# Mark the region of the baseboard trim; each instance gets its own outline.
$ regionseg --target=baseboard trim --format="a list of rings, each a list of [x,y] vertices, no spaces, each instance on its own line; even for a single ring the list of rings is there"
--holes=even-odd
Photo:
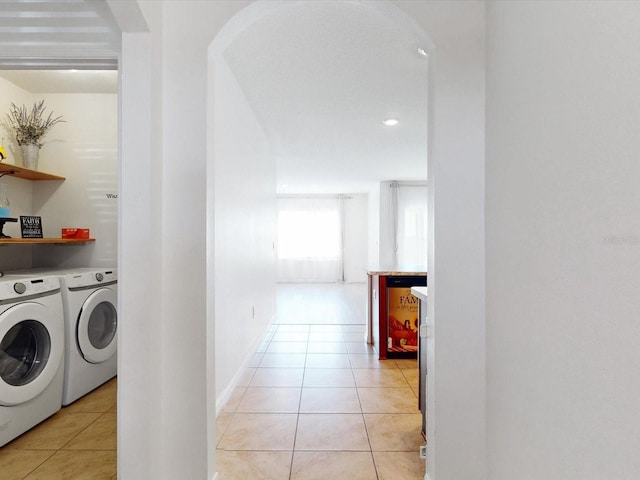
[[[257,337],[252,348],[250,353],[227,386],[216,399],[216,418],[217,418],[230,398],[233,392],[253,358],[254,353],[262,342],[275,321],[275,315],[272,315],[270,321],[264,329],[261,336]]]
[[[428,473],[425,473],[424,480],[431,480],[431,479]]]

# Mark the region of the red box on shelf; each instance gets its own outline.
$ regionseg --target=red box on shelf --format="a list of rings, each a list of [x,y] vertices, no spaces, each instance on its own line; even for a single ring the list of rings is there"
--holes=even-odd
[[[62,239],[90,239],[90,230],[87,228],[61,228]]]

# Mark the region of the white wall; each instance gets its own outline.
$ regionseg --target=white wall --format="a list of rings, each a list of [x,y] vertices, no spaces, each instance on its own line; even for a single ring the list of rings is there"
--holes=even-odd
[[[114,267],[117,262],[117,214],[118,177],[117,166],[118,124],[118,99],[116,94],[49,94],[41,96],[50,111],[63,115],[65,122],[55,126],[45,138],[45,145],[41,150],[39,169],[66,177],[64,182],[48,181],[34,185],[33,198],[33,215],[42,216],[44,237],[60,237],[62,227],[89,228],[92,237],[96,238],[95,244],[62,248],[49,245],[34,248],[33,267],[52,266],[75,267],[79,266]]]
[[[24,179],[14,178],[8,174],[0,178],[1,183],[7,184],[7,194],[10,204],[10,215],[16,219],[21,215],[31,215],[33,200],[32,196],[34,182]],[[32,246],[19,245],[0,246],[0,271],[31,267],[32,261]],[[25,90],[0,77],[0,99],[2,97],[0,122],[4,122],[12,101],[15,105],[29,104],[33,101],[31,94]],[[8,156],[2,163],[22,165],[21,154],[17,145],[12,138],[11,132],[4,127],[0,127],[0,136]],[[3,230],[4,234],[17,239],[21,236],[19,222],[15,223],[5,223]]]
[[[158,302],[148,314],[136,317],[135,332],[150,334],[151,345],[158,346],[153,360],[158,367],[149,379],[150,359],[145,348],[137,352],[130,341],[120,359],[127,378],[120,383],[119,429],[124,427],[119,472],[121,478],[211,478],[214,474],[207,465],[214,453],[209,441],[213,427],[209,414],[211,369],[207,369],[207,346],[212,318],[207,316],[207,293],[218,287],[204,273],[215,271],[215,262],[207,252],[206,238],[213,242],[213,214],[206,211],[206,145],[212,146],[206,130],[207,74],[207,48],[225,23],[249,2],[223,1],[209,2],[169,1],[161,2],[139,2],[148,21],[161,19],[150,27],[151,52],[160,52],[161,67],[152,67],[150,82],[154,124],[161,124],[162,131],[148,138],[155,165],[153,176],[137,178],[140,192],[136,203],[151,214],[149,232],[160,226],[161,232],[148,255],[143,250],[135,223],[127,216],[122,238],[123,262],[136,261],[138,269],[128,271],[124,278],[128,286],[127,311],[135,311],[134,298],[155,298]],[[438,255],[429,259],[430,293],[438,292],[428,311],[432,320],[436,312],[438,347],[436,354],[437,389],[431,389],[432,402],[437,396],[437,434],[432,432],[433,446],[429,464],[437,478],[484,478],[484,279],[483,260],[484,77],[483,62],[484,5],[478,2],[423,2],[401,1],[394,3],[410,14],[435,43],[431,135],[429,175],[438,190],[430,217],[434,223]],[[148,134],[148,125],[131,125],[123,143],[123,177],[138,144],[128,145],[138,132]],[[141,49],[122,49],[130,61],[148,62]],[[134,85],[141,76],[135,64],[130,66],[134,79],[123,72],[124,86]],[[163,202],[154,209],[147,204],[160,189]],[[156,276],[147,284],[136,280],[147,272]],[[160,465],[155,468],[140,461],[155,457]],[[161,425],[161,439],[144,437],[158,432],[153,425]],[[133,194],[132,182],[125,177],[123,182]],[[144,407],[136,409],[140,394],[145,400]],[[385,2],[368,3],[385,9]]]
[[[266,331],[275,318],[275,298],[276,268],[274,247],[276,234],[276,161],[266,136],[228,66],[219,54],[215,56],[215,79],[209,84],[214,94],[213,136],[214,140],[214,183],[209,186],[214,192],[215,238],[215,262],[216,402],[219,410],[228,397]]]
[[[215,427],[214,342],[214,216],[207,185],[214,177],[206,168],[212,165],[212,141],[207,134],[207,111],[210,104],[207,49],[228,19],[247,3],[232,1],[204,2],[140,1],[136,2],[115,2],[118,7],[136,9],[139,5],[150,33],[130,33],[123,36],[122,113],[122,228],[120,249],[121,281],[126,283],[127,291],[120,305],[122,316],[131,314],[132,321],[119,345],[119,390],[118,429],[119,437],[118,466],[120,478],[195,479],[213,478],[215,471]]]
[[[428,375],[428,409],[431,415],[427,427],[427,465],[431,480],[465,479],[472,480],[485,478],[485,379],[484,372],[485,326],[484,219],[484,61],[485,3],[472,1],[448,1],[416,2],[403,0],[395,3],[409,13],[435,44],[429,58],[429,90],[430,98],[428,180],[429,196],[429,257],[428,261],[429,289],[428,316],[431,335],[427,340],[432,375]]]
[[[173,357],[176,362],[179,357],[177,345],[163,357],[164,319],[162,264],[163,251],[162,212],[162,146],[158,139],[162,138],[161,69],[161,9],[148,9],[144,18],[154,33],[145,33],[143,26],[140,31],[124,32],[122,38],[120,93],[121,106],[120,115],[120,194],[118,280],[119,289],[118,310],[121,319],[118,338],[118,479],[160,478],[164,466],[161,460],[165,450],[165,430],[171,421],[163,418],[162,398],[166,380],[163,368],[146,368],[154,360],[157,366]],[[134,2],[126,2],[130,15],[135,15],[137,6]]]
[[[151,140],[158,150],[161,190],[160,206],[162,248],[160,261],[162,324],[161,350],[165,353],[161,362],[160,421],[163,425],[162,453],[159,457],[162,478],[205,478],[212,452],[208,432],[211,427],[210,409],[215,407],[213,399],[208,397],[208,385],[214,375],[207,355],[208,333],[212,320],[207,318],[206,300],[208,288],[216,288],[207,284],[207,216],[207,95],[208,91],[207,50],[217,30],[214,9],[208,2],[169,1],[147,3],[149,10],[161,9],[162,21],[159,37],[161,53],[161,71],[157,73],[161,86],[160,94],[151,98],[160,104],[161,137]],[[177,411],[184,412],[178,418]]]
[[[368,239],[367,250],[367,269],[373,268],[380,263],[380,189],[378,184],[374,184],[369,191],[367,195],[368,201],[367,209],[368,213],[367,220]]]
[[[345,281],[350,282],[366,282],[367,260],[368,228],[367,229],[368,219],[368,197],[364,194],[350,194],[345,197],[344,204],[345,227],[344,230],[344,269]]]
[[[2,113],[0,117],[0,136],[2,139],[2,143],[7,153],[7,157],[2,163],[9,164],[22,165],[22,157],[20,152],[20,148],[14,138],[11,130],[6,126],[8,114],[12,103],[19,107],[24,104],[30,107],[34,99],[33,94],[9,81],[0,77],[0,95],[2,99],[0,106]],[[2,181],[6,181],[9,177],[5,176]]]
[[[640,421],[637,398],[640,394],[640,296],[640,199],[639,195],[640,107],[637,88],[640,81],[640,5],[636,2],[489,2],[487,9],[487,375],[488,478],[492,480],[564,479],[596,479],[635,480],[640,474]]]
[[[27,246],[23,245],[7,246],[0,249],[0,269],[52,266],[94,266],[114,267],[117,262],[117,198],[107,198],[107,193],[117,195],[117,141],[117,94],[34,94],[0,78],[0,95],[6,99],[6,112],[11,102],[30,106],[33,102],[45,99],[46,112],[64,116],[65,122],[54,126],[44,138],[44,145],[40,151],[38,170],[66,177],[65,181],[32,181],[4,176],[1,181],[8,184],[12,216],[29,215],[42,216],[43,236],[59,238],[63,227],[89,228],[96,242],[91,244],[64,247],[48,245]],[[22,165],[21,153],[8,132],[3,130],[4,143],[11,157],[5,161]],[[20,238],[19,222],[6,224],[4,232],[13,237]]]
[[[394,245],[395,243],[393,225],[391,198],[391,189],[390,187],[391,181],[387,181],[379,183],[379,228],[379,255],[381,268],[395,265]]]

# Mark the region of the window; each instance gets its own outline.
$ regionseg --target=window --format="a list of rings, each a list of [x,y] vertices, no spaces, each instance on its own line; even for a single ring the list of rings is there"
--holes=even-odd
[[[278,282],[338,282],[342,275],[342,229],[341,202],[339,197],[280,197],[278,201]]]
[[[278,219],[278,258],[283,259],[312,260],[336,260],[340,254],[340,223],[339,212],[331,210],[285,210],[279,212]]]

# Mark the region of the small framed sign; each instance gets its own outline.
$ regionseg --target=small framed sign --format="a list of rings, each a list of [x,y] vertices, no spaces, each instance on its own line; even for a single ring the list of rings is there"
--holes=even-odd
[[[41,216],[20,216],[20,222],[22,238],[43,238]]]

